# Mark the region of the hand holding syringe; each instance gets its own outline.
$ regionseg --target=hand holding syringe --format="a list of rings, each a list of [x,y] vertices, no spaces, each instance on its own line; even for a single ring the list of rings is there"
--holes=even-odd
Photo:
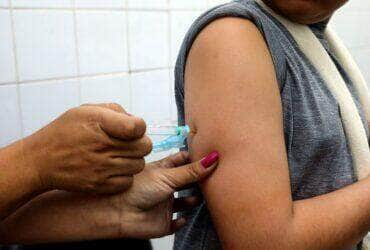
[[[188,125],[182,126],[175,126],[167,125],[169,126],[157,125],[159,126],[151,125],[153,126],[148,126],[148,134],[152,135],[156,135],[169,136],[163,140],[154,143],[153,146],[153,152],[160,152],[169,150],[175,148],[181,148],[185,146],[186,140],[190,132],[190,128]]]

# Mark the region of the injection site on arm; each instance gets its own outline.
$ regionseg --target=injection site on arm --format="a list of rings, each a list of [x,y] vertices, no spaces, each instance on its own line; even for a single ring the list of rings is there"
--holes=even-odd
[[[162,140],[153,143],[153,152],[158,152],[167,151],[171,149],[179,149],[185,147],[186,141],[191,131],[190,127],[187,125],[183,126],[163,125],[152,125],[148,126],[148,134],[154,136],[166,136],[166,138]]]

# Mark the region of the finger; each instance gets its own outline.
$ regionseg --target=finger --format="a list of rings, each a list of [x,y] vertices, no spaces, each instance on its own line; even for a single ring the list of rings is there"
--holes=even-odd
[[[145,162],[144,158],[132,158],[134,159],[117,157],[116,158],[112,158],[109,162],[109,166],[107,166],[107,172],[109,176],[132,176],[139,173],[143,170],[145,166]]]
[[[123,141],[116,139],[111,139],[112,146],[116,148],[115,149],[111,151],[113,156],[122,157],[143,157],[147,155],[152,151],[152,147],[153,147],[151,139],[147,136],[143,136],[142,138],[130,141]]]
[[[167,157],[154,163],[154,164],[158,164],[160,166],[164,168],[172,168],[184,165],[188,163],[189,163],[189,156],[188,152],[184,151],[182,151]]]
[[[127,140],[140,139],[145,133],[146,129],[146,125],[143,119],[114,111],[109,109],[102,109],[100,120],[101,126],[104,131],[110,136],[118,139]]]
[[[81,105],[81,106],[85,106],[100,107],[107,108],[117,112],[122,113],[128,114],[124,108],[120,105],[116,103],[86,103]]]
[[[98,191],[99,194],[114,194],[119,193],[125,191],[131,187],[133,183],[133,178],[131,175],[130,177],[126,176],[125,177],[121,176],[116,176],[118,177],[112,177],[107,179],[100,187]]]
[[[128,114],[126,110],[120,105],[116,103],[99,103],[95,105],[105,108],[110,109],[117,112],[121,113]]]
[[[169,235],[174,233],[176,232],[184,226],[185,226],[187,222],[186,218],[180,218],[178,219],[172,220],[171,224],[170,229]]]
[[[167,178],[168,178],[168,182],[171,187],[176,190],[180,189],[190,184],[200,181],[206,177],[211,174],[216,167],[218,162],[219,156],[218,152],[214,151],[200,161],[196,162],[180,167],[167,169],[164,173]]]
[[[110,109],[117,112],[126,114],[130,116],[131,116],[122,106],[116,103],[85,103],[87,104],[83,104],[80,106],[85,106],[100,107]]]
[[[184,197],[178,198],[174,200],[173,209],[173,213],[181,212],[186,210],[190,210],[200,205],[201,204],[201,200],[200,197],[194,196],[190,196],[192,197]]]

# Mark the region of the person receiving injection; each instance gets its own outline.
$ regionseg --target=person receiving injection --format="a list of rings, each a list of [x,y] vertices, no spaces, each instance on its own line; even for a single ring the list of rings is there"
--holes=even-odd
[[[215,150],[199,162],[189,163],[187,152],[181,152],[156,162],[145,164],[144,157],[153,150],[159,151],[182,147],[190,131],[189,127],[180,127],[170,133],[168,138],[153,145],[146,133],[146,124],[142,119],[129,114],[118,104],[98,104],[96,105],[84,105],[70,110],[45,127],[35,133],[0,150],[0,165],[2,170],[0,177],[0,244],[27,244],[121,238],[137,238],[146,239],[170,234],[185,224],[185,218],[172,219],[172,214],[196,207],[199,201],[197,197],[174,198],[173,193],[192,183],[200,181],[209,175],[217,165],[219,155]]]

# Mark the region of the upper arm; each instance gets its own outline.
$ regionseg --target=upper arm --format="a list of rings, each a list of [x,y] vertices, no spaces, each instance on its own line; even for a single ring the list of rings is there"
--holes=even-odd
[[[192,159],[196,160],[212,150],[218,150],[221,158],[218,168],[211,178],[202,184],[202,189],[219,236],[225,247],[237,248],[243,245],[243,249],[261,247],[267,241],[273,241],[273,237],[283,233],[283,225],[292,214],[292,205],[289,176],[283,130],[281,99],[272,60],[264,40],[257,28],[249,21],[237,18],[225,18],[213,22],[202,31],[193,45],[188,58],[185,76],[185,111],[186,121],[195,132],[189,140],[189,148]]]

